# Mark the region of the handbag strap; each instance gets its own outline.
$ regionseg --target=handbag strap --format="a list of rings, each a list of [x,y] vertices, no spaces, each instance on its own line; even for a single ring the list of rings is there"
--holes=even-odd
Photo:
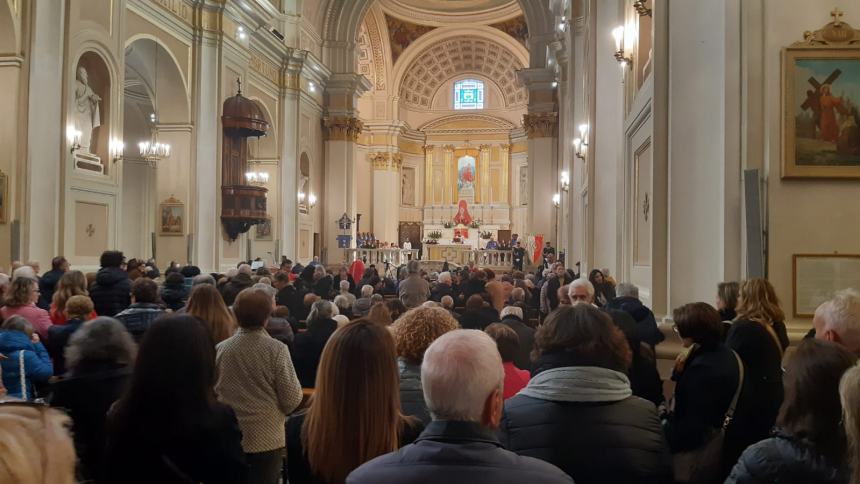
[[[723,430],[727,429],[731,422],[736,408],[743,385],[744,379],[744,366],[742,361],[738,354],[733,350],[731,350],[738,364],[738,384],[730,405],[725,415],[723,425]]]
[[[19,370],[20,382],[21,388],[22,400],[28,400],[27,393],[26,377],[25,368],[24,351],[23,349],[19,351]]]
[[[765,321],[760,324],[763,324],[767,331],[770,335],[776,345],[777,348],[780,355],[780,360],[782,360],[784,353],[783,347],[775,330],[773,327],[773,325]]]

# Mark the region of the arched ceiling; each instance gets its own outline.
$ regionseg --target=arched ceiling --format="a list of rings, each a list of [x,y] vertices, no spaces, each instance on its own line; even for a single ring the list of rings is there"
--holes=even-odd
[[[517,0],[376,0],[386,12],[403,19],[418,23],[437,26],[455,23],[473,23],[484,24],[502,21],[523,13]]]
[[[430,108],[435,93],[444,82],[459,74],[466,73],[475,73],[480,74],[496,83],[501,91],[507,106],[521,105],[527,103],[527,92],[517,79],[516,71],[524,67],[516,55],[500,44],[486,38],[467,36],[458,36],[435,42],[414,58],[407,70],[400,85],[400,98],[405,105],[426,109]]]

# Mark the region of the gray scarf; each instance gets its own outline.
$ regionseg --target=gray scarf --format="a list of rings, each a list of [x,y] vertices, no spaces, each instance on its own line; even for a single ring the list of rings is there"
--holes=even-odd
[[[533,377],[528,384],[519,394],[543,400],[573,402],[610,402],[619,401],[632,396],[629,378],[620,372],[600,367],[561,367],[543,371]]]

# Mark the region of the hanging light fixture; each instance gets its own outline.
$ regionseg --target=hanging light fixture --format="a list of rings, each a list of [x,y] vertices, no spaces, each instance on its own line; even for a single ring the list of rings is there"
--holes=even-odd
[[[158,137],[157,123],[158,117],[154,111],[150,116],[150,120],[153,124],[150,139],[139,142],[138,145],[141,157],[155,167],[159,160],[170,157],[170,144],[159,142]],[[154,48],[155,49],[154,60],[154,68],[153,109],[157,111],[158,105],[158,91],[157,87],[158,79],[158,51],[159,47],[157,43]]]

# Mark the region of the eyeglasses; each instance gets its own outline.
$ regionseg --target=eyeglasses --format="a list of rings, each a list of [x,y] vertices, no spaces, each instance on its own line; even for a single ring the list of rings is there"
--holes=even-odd
[[[589,297],[588,295],[571,295],[569,296],[572,301],[588,301]]]

